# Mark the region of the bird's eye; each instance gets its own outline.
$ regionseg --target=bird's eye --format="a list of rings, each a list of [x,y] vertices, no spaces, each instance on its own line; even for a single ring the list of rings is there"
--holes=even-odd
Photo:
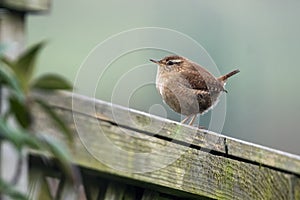
[[[166,61],[166,65],[170,65],[169,66],[176,64],[178,65],[183,62],[182,61],[181,59],[172,59],[174,60],[170,60]]]
[[[174,63],[174,62],[170,60],[168,61],[167,61],[166,65],[173,65]]]

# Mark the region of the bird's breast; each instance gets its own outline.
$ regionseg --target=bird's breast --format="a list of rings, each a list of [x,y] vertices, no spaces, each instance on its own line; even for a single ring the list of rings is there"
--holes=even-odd
[[[162,74],[158,68],[156,78],[156,87],[161,96],[163,95],[164,91],[164,79],[162,75]]]

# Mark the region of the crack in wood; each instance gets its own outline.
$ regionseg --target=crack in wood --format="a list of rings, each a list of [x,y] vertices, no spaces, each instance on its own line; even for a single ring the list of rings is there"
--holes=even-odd
[[[258,166],[263,167],[282,172],[287,174],[294,175],[300,178],[300,174],[284,169],[279,168],[269,165],[261,163],[251,160],[236,156],[228,154],[229,150],[229,147],[227,143],[227,139],[225,136],[223,142],[225,153],[211,149],[199,146],[200,145],[193,144],[183,141],[179,140],[169,137],[157,134],[154,134],[148,131],[142,130],[122,124],[119,124],[106,117],[103,115],[98,115],[96,116],[74,110],[71,110],[62,106],[54,105],[50,105],[54,108],[72,112],[104,122],[109,123],[110,125],[119,127],[133,131],[160,139],[180,145],[194,149],[198,150],[217,156],[223,157],[234,160]]]

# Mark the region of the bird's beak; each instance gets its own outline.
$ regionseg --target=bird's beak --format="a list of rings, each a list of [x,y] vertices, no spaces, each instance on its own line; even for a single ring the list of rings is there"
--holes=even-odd
[[[149,60],[154,63],[159,64],[159,61],[158,61],[151,59]]]

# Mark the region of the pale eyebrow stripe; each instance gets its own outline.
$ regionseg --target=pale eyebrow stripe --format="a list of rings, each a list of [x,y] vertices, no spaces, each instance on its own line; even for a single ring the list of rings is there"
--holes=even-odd
[[[173,60],[169,60],[175,63],[179,63],[183,61],[180,59],[177,59]]]

